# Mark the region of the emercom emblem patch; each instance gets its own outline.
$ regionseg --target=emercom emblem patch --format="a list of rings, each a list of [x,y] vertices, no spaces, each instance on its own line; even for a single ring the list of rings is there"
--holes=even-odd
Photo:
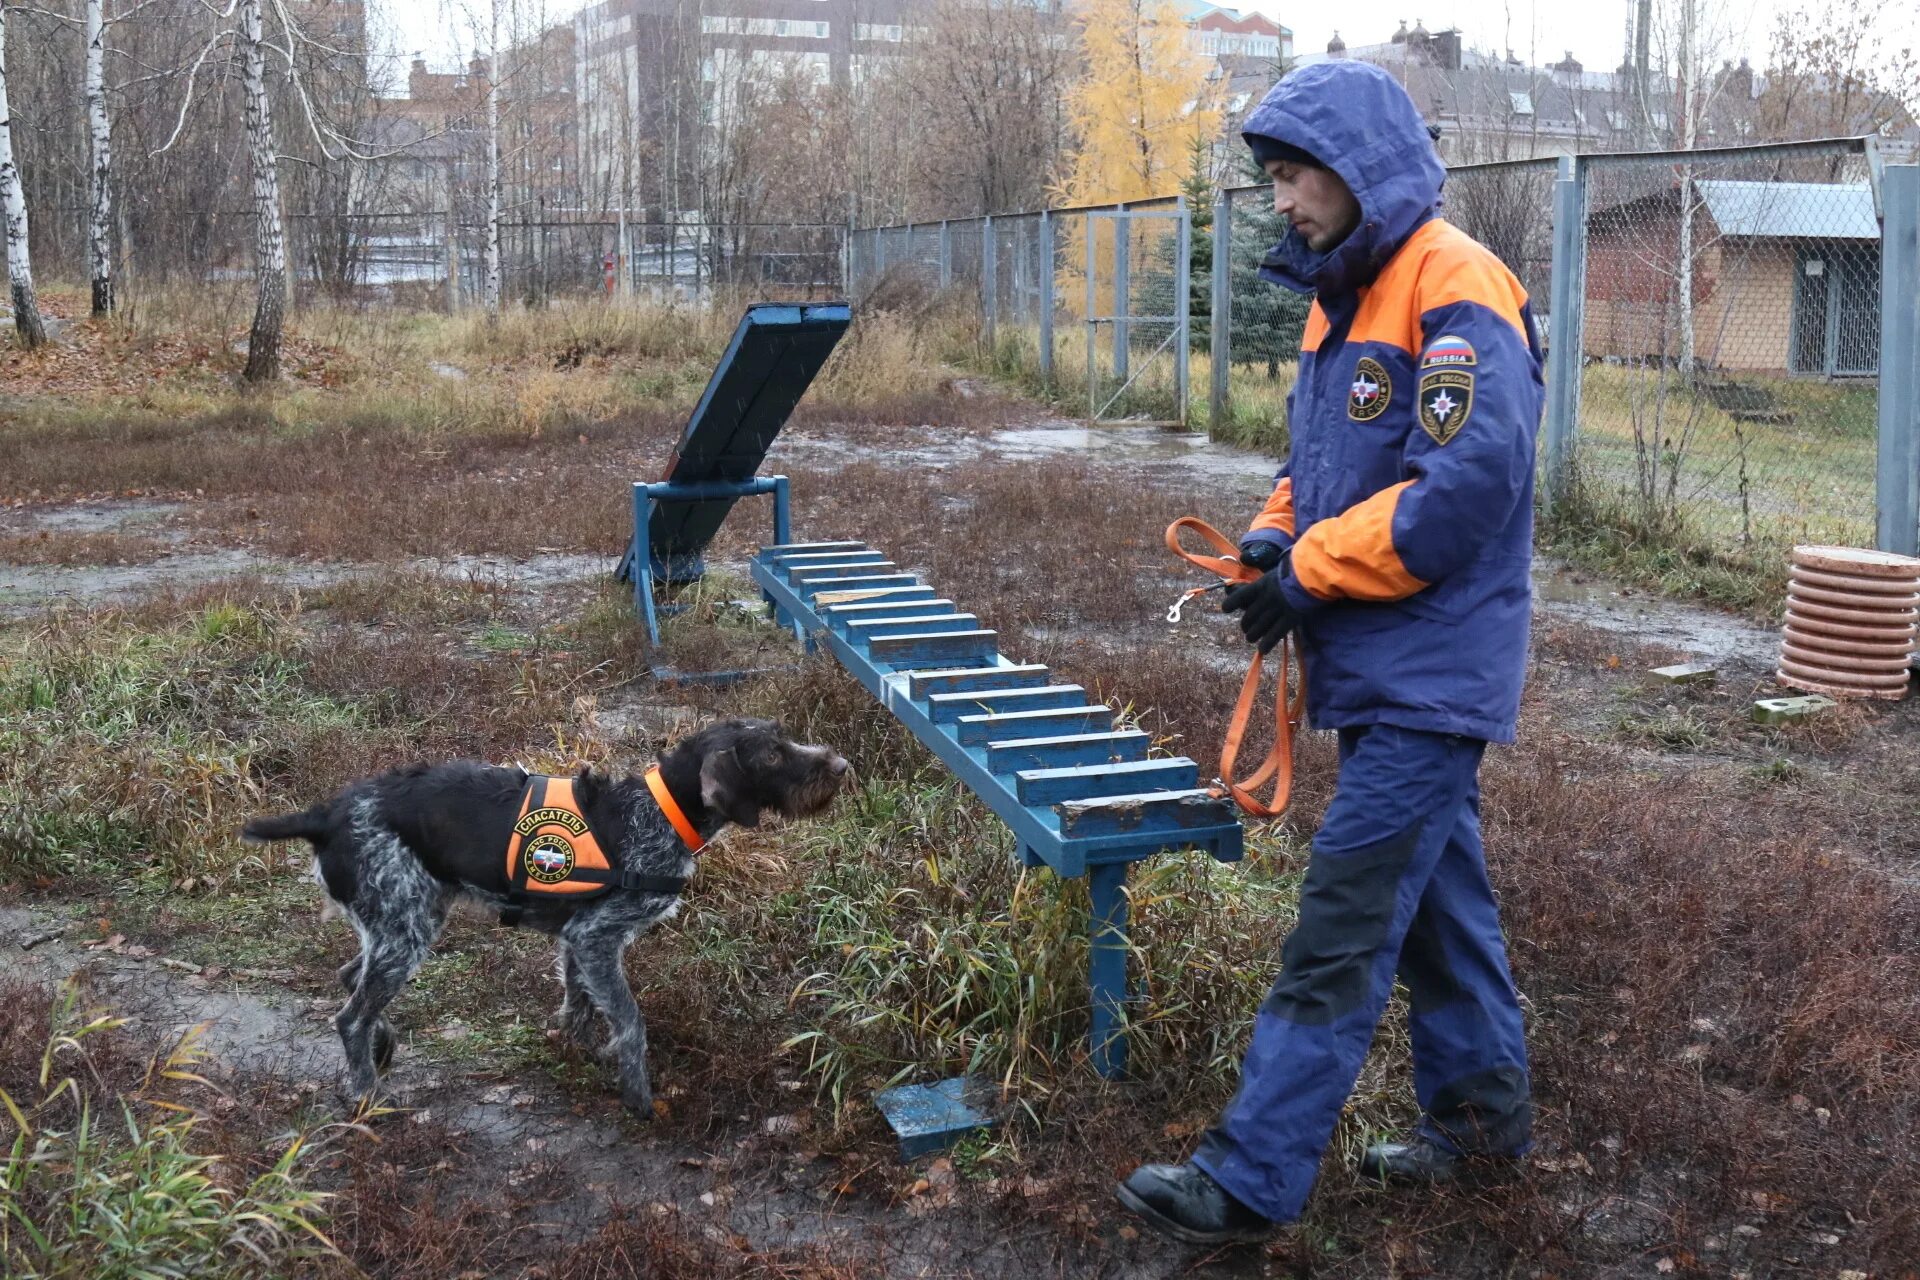
[[[1357,363],[1349,397],[1349,417],[1357,421],[1371,421],[1385,411],[1390,401],[1392,388],[1390,376],[1384,366],[1370,357],[1361,357]]]
[[[1425,371],[1420,378],[1416,395],[1419,421],[1423,429],[1440,445],[1446,445],[1467,422],[1471,412],[1474,390],[1474,374],[1457,368],[1442,368]]]
[[[527,878],[542,884],[555,885],[568,878],[574,869],[575,857],[571,844],[561,836],[551,833],[543,833],[526,844],[523,856]]]

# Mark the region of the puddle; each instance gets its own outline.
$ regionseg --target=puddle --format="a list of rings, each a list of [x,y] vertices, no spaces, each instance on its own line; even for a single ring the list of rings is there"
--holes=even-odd
[[[90,604],[123,601],[166,588],[190,587],[234,577],[261,576],[290,586],[311,587],[324,585],[354,572],[350,566],[306,565],[230,549],[170,556],[145,564],[104,566],[29,566],[0,564],[0,615],[35,611],[62,603]]]
[[[1212,442],[1205,435],[1170,432],[1155,426],[1113,426],[1093,427],[1062,422],[994,431],[985,435],[945,436],[916,432],[893,444],[881,445],[793,433],[778,438],[769,456],[776,460],[808,461],[808,455],[827,454],[851,459],[900,462],[928,468],[964,465],[984,459],[1014,461],[1080,457],[1104,463],[1168,468],[1214,478],[1269,482],[1277,467],[1274,459]]]
[[[467,555],[410,561],[408,567],[419,571],[502,586],[535,583],[569,582],[610,576],[615,558],[607,555],[548,552],[524,559],[512,557]]]
[[[455,365],[440,361],[430,361],[427,366],[431,372],[444,379],[459,381],[466,381],[470,375],[465,370]]]
[[[0,515],[0,527],[28,532],[89,533],[119,532],[134,528],[147,532],[144,527],[164,522],[185,509],[185,504],[179,502],[134,500],[86,502],[69,505],[21,508]]]
[[[1778,652],[1778,633],[1736,616],[1649,595],[1641,591],[1582,576],[1555,562],[1536,558],[1533,574],[1536,614],[1561,619],[1630,638],[1638,645],[1672,647],[1697,660],[1731,661],[1770,669]]]

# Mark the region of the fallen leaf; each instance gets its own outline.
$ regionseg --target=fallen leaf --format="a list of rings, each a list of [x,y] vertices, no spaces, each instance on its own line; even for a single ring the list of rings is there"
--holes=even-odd
[[[1137,1229],[1129,1225],[1123,1225],[1119,1228],[1117,1233],[1121,1239],[1131,1241],[1139,1239],[1139,1233]]]
[[[1675,1269],[1675,1263],[1669,1258],[1662,1258],[1656,1264],[1656,1271],[1664,1274],[1673,1272]]]
[[[930,1189],[932,1184],[928,1179],[923,1177],[916,1180],[906,1194],[910,1197],[922,1195]]]

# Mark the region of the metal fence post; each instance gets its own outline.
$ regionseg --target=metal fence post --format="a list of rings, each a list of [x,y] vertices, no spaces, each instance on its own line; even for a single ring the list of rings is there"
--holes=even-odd
[[[986,215],[982,221],[981,271],[983,296],[983,331],[989,353],[993,351],[996,339],[995,328],[997,308],[997,246],[992,215]]]
[[[1114,293],[1114,373],[1117,384],[1125,385],[1129,374],[1129,348],[1130,336],[1126,319],[1129,309],[1129,283],[1130,221],[1124,216],[1126,204],[1115,204],[1116,213],[1123,215],[1115,217]]]
[[[1224,190],[1217,194],[1213,209],[1213,250],[1210,317],[1210,354],[1209,433],[1217,437],[1225,427],[1228,401],[1231,348],[1231,199]]]
[[[1881,270],[1878,436],[1876,475],[1877,546],[1882,550],[1910,556],[1920,554],[1920,165],[1886,165],[1883,171],[1881,189],[1883,208]]]
[[[459,310],[461,301],[460,260],[457,219],[451,200],[446,215],[446,258],[448,310],[451,315]]]
[[[1054,313],[1055,235],[1050,212],[1044,209],[1040,214],[1038,264],[1038,306],[1039,312],[1038,361],[1040,375],[1044,386],[1051,390],[1053,385],[1053,335]]]
[[[1184,430],[1188,424],[1190,400],[1191,317],[1191,212],[1184,194],[1177,198],[1175,286],[1176,350],[1174,354],[1175,400],[1176,420]]]
[[[1561,157],[1555,186],[1548,364],[1545,457],[1546,485],[1549,505],[1557,505],[1567,497],[1573,448],[1576,443],[1583,347],[1582,328],[1585,270],[1585,195],[1587,168],[1580,157]]]
[[[943,218],[939,225],[938,260],[938,273],[939,289],[944,292],[952,286],[952,251],[951,230],[949,222]]]

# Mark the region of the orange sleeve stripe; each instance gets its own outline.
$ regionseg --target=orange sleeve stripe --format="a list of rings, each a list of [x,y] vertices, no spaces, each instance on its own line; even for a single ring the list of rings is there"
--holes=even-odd
[[[1280,478],[1262,510],[1252,523],[1251,530],[1278,530],[1290,538],[1295,534],[1295,519],[1291,476]]]
[[[1291,561],[1296,580],[1311,594],[1326,600],[1346,598],[1375,601],[1402,600],[1429,585],[1408,572],[1392,543],[1392,524],[1399,497],[1415,481],[1406,481],[1375,494],[1337,517],[1313,524],[1294,546]]]

